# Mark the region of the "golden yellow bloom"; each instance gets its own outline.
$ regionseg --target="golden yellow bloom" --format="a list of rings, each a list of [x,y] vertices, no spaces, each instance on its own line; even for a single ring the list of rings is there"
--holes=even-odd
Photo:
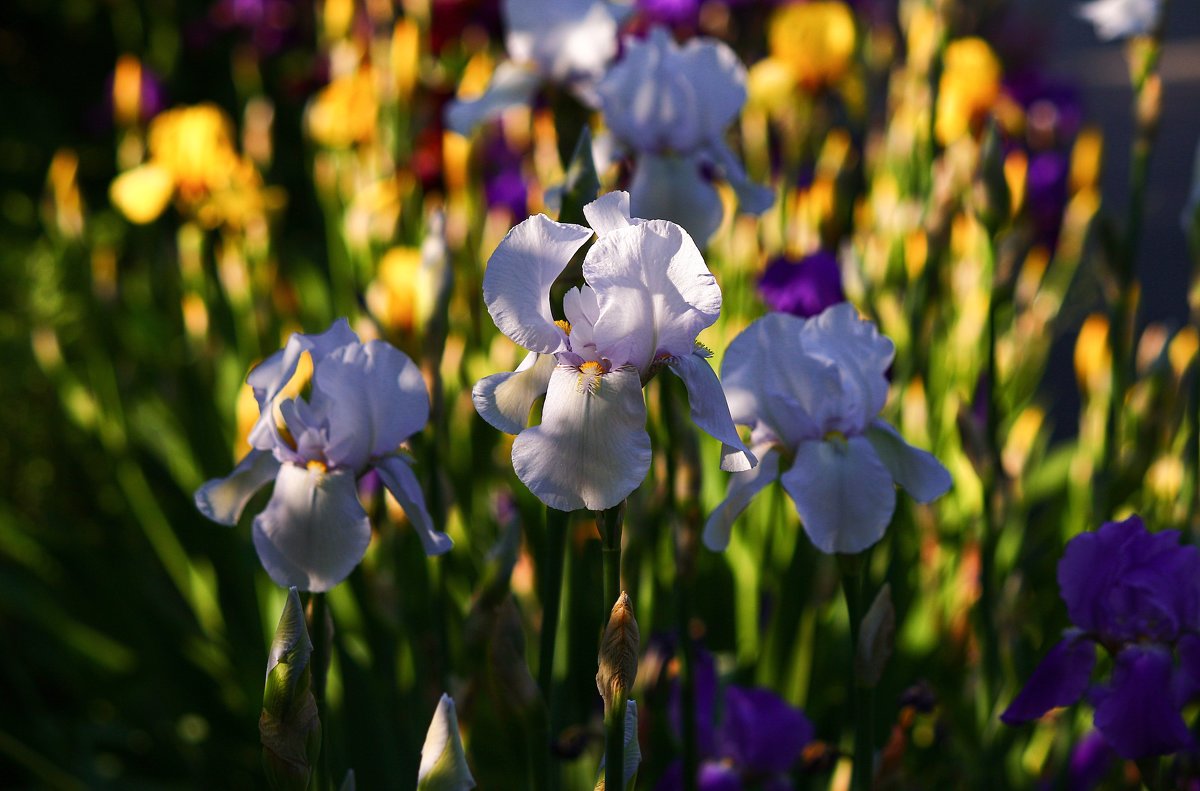
[[[999,61],[986,42],[978,38],[964,38],[952,42],[947,46],[944,57],[944,70],[940,81],[935,128],[938,141],[944,145],[978,130],[1000,95],[1001,67]]]
[[[113,110],[114,119],[118,125],[131,126],[138,122],[141,111],[142,77],[142,65],[136,56],[127,54],[121,56],[117,61],[114,73],[112,92]]]
[[[232,123],[226,114],[215,105],[208,103],[172,109],[160,114],[151,122],[149,132],[149,149],[151,161],[171,174],[184,200],[196,200],[205,193],[225,187],[238,166],[239,157],[234,148]]]
[[[368,67],[362,67],[357,72],[336,79],[327,86],[315,97],[307,112],[307,125],[310,136],[317,142],[328,147],[343,148],[355,144],[372,140],[375,133],[378,105],[373,71]]]
[[[175,188],[175,180],[170,171],[154,163],[147,163],[120,174],[110,185],[110,200],[130,221],[140,225],[154,221],[161,214],[170,200]]]
[[[789,64],[779,58],[769,56],[757,63],[749,69],[747,79],[748,105],[768,111],[784,107],[789,101],[796,86],[796,79]]]
[[[831,0],[785,5],[776,12],[770,22],[768,40],[771,56],[788,65],[798,83],[806,90],[814,91],[837,82],[847,72],[855,49],[856,33],[853,14],[844,3]]]
[[[394,247],[385,254],[379,263],[376,279],[369,285],[365,296],[367,304],[376,319],[392,333],[406,333],[423,324],[432,311],[432,301],[434,297],[434,285],[423,270],[421,250],[410,247]]]

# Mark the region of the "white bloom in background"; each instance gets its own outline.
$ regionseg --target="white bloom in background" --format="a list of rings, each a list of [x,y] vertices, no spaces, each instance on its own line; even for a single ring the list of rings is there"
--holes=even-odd
[[[695,342],[698,333],[718,319],[722,293],[693,241],[681,227],[668,221],[631,219],[628,194],[614,191],[583,207],[591,228],[554,222],[543,215],[532,216],[512,229],[489,260],[483,285],[485,303],[497,327],[512,340],[531,352],[516,371],[492,375],[477,382],[472,394],[477,411],[493,427],[515,435],[512,454],[515,473],[543,503],[560,510],[603,509],[617,505],[641,483],[649,468],[651,452],[642,386],[663,367],[681,378],[688,391],[691,416],[699,427],[723,443],[722,469],[749,470],[756,462],[736,432],[718,379],[706,359],[709,353]],[[565,323],[551,318],[550,287],[578,249],[592,236],[592,228],[599,236],[582,263],[585,285],[564,295]],[[527,428],[531,406],[545,393],[541,424]]]
[[[449,695],[443,694],[431,720],[421,752],[421,760],[418,772],[417,791],[467,791],[477,786],[468,766],[458,724],[454,701]]]
[[[620,19],[628,9],[602,0],[504,0],[502,9],[509,60],[498,66],[484,94],[476,99],[452,102],[445,111],[448,128],[461,134],[469,134],[476,126],[496,116],[509,107],[528,103],[543,83],[550,82],[571,90],[585,105],[596,106],[594,88],[618,50],[617,30]]]
[[[261,412],[248,438],[252,449],[227,477],[208,481],[195,494],[196,505],[206,517],[222,524],[235,525],[245,506],[257,491],[274,479],[274,493],[264,510],[253,521],[253,541],[263,566],[278,585],[323,592],[343,580],[361,560],[371,539],[371,525],[358,497],[356,479],[372,467],[403,508],[429,555],[444,553],[453,546],[449,537],[434,528],[409,459],[399,451],[400,444],[427,424],[430,403],[421,373],[407,356],[382,340],[362,344],[343,318],[319,335],[292,334],[284,348],[255,367],[248,376]],[[306,399],[300,392],[311,383],[311,393]]]
[[[735,189],[742,212],[762,213],[774,202],[772,190],[750,182],[738,159],[725,142],[725,130],[735,121],[746,100],[746,69],[733,51],[722,42],[709,38],[694,38],[681,48],[665,28],[655,27],[644,41],[627,37],[625,54],[597,86],[606,123],[619,142],[638,156],[630,191],[632,213],[641,217],[669,219],[680,224],[701,244],[706,243],[721,222],[723,211],[719,196],[700,171],[706,166],[715,170]]]
[[[1162,0],[1092,0],[1077,8],[1077,15],[1094,25],[1098,37],[1105,41],[1152,33],[1162,11]]]
[[[891,426],[877,417],[887,399],[888,384],[885,373],[894,356],[894,345],[869,322],[860,319],[853,305],[841,302],[809,320],[777,312],[756,320],[729,345],[722,366],[722,378],[734,422],[752,427],[751,448],[760,460],[756,470],[732,475],[726,499],[710,515],[703,534],[706,546],[721,551],[728,545],[732,524],[756,493],[778,478],[792,499],[806,531],[815,546],[824,553],[857,553],[880,541],[895,509],[895,484],[905,488],[918,502],[927,502],[945,493],[952,483],[948,471],[928,452],[909,446]]]

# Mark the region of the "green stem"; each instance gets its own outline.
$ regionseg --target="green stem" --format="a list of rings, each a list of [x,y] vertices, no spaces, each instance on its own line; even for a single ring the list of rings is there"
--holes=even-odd
[[[312,692],[316,702],[321,726],[321,744],[312,781],[314,791],[322,791],[333,787],[328,761],[329,733],[329,721],[326,698],[327,680],[331,651],[329,630],[325,627],[328,617],[328,606],[325,593],[316,592],[310,594],[308,630],[313,647],[310,663]]]
[[[842,572],[842,584],[848,612],[851,642],[851,660],[848,664],[849,670],[849,687],[854,720],[854,743],[851,781],[850,788],[854,791],[868,791],[872,788],[874,771],[873,718],[873,688],[861,682],[856,669],[861,626],[866,610],[864,587],[866,575],[864,554],[850,556],[842,555],[838,557]]]
[[[545,708],[545,738],[540,746],[541,754],[537,760],[542,769],[542,788],[551,791],[557,787],[558,771],[550,756],[550,748],[556,732],[556,720],[553,690],[554,682],[554,668],[564,572],[564,560],[570,513],[547,507],[545,523],[545,553],[539,571],[542,585],[541,598],[543,607],[539,649],[538,681]]]
[[[624,696],[613,700],[605,717],[605,730],[606,734],[604,784],[606,791],[624,791],[624,759],[625,725],[627,702]]]

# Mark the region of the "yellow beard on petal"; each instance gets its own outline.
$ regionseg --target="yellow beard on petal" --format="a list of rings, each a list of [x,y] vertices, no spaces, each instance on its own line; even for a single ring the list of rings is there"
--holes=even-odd
[[[578,388],[579,392],[588,392],[594,394],[598,391],[601,385],[601,379],[605,372],[603,365],[597,361],[589,361],[582,364],[579,369]]]

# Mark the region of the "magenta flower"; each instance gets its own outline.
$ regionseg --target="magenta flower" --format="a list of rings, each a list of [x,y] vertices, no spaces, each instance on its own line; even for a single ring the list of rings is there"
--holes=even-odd
[[[1178,544],[1179,531],[1148,532],[1139,516],[1120,522],[1105,523],[1098,531],[1079,535],[1069,542],[1057,569],[1060,592],[1074,625],[1036,668],[1026,685],[1000,717],[1006,724],[1015,725],[1037,719],[1052,708],[1073,705],[1090,689],[1096,729],[1120,756],[1131,759],[1174,753],[1190,744],[1190,735],[1180,710],[1200,692],[1200,550]],[[1112,657],[1113,669],[1108,683],[1091,687],[1097,644]]]

